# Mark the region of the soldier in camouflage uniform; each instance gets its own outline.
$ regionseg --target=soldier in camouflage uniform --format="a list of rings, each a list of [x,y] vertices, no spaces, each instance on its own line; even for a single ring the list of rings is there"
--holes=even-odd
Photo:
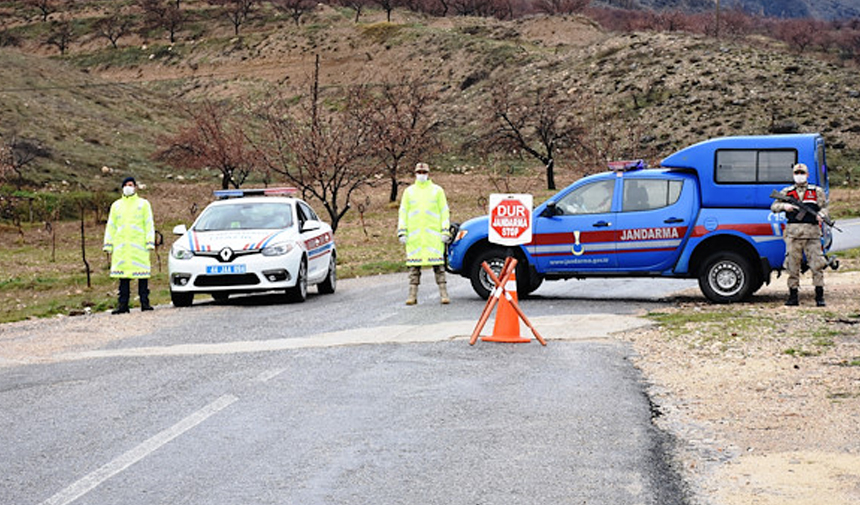
[[[799,305],[798,294],[800,273],[803,255],[806,255],[808,265],[812,273],[816,305],[825,307],[824,294],[824,269],[827,263],[822,250],[821,241],[821,230],[822,216],[827,216],[827,196],[823,188],[808,183],[808,168],[804,163],[798,163],[793,168],[794,185],[782,189],[781,193],[804,203],[818,212],[814,213],[807,212],[790,203],[775,200],[771,206],[772,212],[785,212],[788,221],[785,228],[786,258],[785,267],[788,272],[789,297],[784,305],[795,306]]]

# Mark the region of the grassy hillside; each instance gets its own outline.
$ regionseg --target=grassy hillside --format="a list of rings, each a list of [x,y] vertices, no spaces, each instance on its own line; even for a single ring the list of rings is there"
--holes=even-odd
[[[64,57],[33,41],[0,50],[0,140],[19,138],[38,148],[39,156],[26,169],[36,188],[47,192],[114,189],[123,175],[132,173],[149,187],[142,193],[154,203],[157,226],[171,243],[170,229],[179,222],[188,224],[218,185],[215,174],[160,166],[149,159],[163,133],[175,132],[185,119],[184,109],[202,100],[232,100],[250,107],[271,92],[290,98],[306,92],[316,54],[321,56],[323,95],[331,100],[343,95],[345,85],[380,82],[401,75],[420,76],[441,95],[435,114],[444,120],[444,150],[431,163],[447,173],[434,175],[447,190],[456,221],[484,213],[486,193],[505,191],[529,192],[541,202],[547,195],[540,165],[534,160],[481,155],[470,143],[483,130],[492,91],[503,82],[523,97],[543,88],[559,89],[585,131],[582,140],[591,154],[563,151],[557,164],[557,184],[564,187],[585,173],[603,169],[605,160],[643,156],[653,163],[681,147],[717,135],[769,133],[775,131],[824,132],[836,185],[849,187],[835,189],[833,210],[837,216],[856,215],[860,152],[860,88],[857,69],[790,52],[767,39],[726,41],[676,33],[608,34],[583,17],[536,17],[504,22],[482,18],[433,18],[396,10],[390,24],[379,11],[366,12],[356,24],[351,11],[319,7],[298,24],[278,16],[259,16],[242,28],[239,38],[225,19],[201,16],[170,44],[159,36],[130,35],[115,49],[94,38],[75,45]],[[10,222],[0,222],[1,254],[11,266],[0,279],[1,320],[104,309],[113,303],[115,285],[106,277],[107,262],[99,247],[104,225],[88,210],[85,216],[86,254],[94,280],[88,288],[80,251],[81,233],[79,223]],[[389,206],[385,187],[370,187],[358,195],[338,232],[339,266],[342,276],[368,275],[402,269],[401,250],[393,234],[397,207]],[[162,304],[168,299],[163,267],[167,248],[162,248],[153,299]],[[21,25],[21,34],[35,25]]]
[[[89,188],[98,187],[104,166],[146,175],[154,175],[155,168],[147,161],[155,137],[175,127],[178,119],[176,105],[173,100],[133,84],[113,83],[98,76],[82,72],[64,62],[21,53],[10,49],[0,49],[0,134],[3,140],[14,138],[38,148],[39,157],[24,169],[28,178],[47,185],[61,184],[63,180],[71,186]]]
[[[370,11],[355,24],[352,11],[319,7],[298,25],[283,17],[259,16],[244,26],[238,38],[224,18],[211,18],[205,31],[197,21],[171,45],[162,39],[130,35],[115,49],[94,39],[78,45],[64,57],[46,55],[46,47],[29,44],[0,50],[0,76],[2,80],[0,136],[16,135],[42,147],[45,154],[33,163],[29,174],[37,184],[55,184],[63,180],[89,187],[102,181],[102,165],[150,177],[174,171],[149,161],[160,134],[176,131],[187,105],[201,99],[228,99],[253,103],[269,91],[291,96],[306,92],[315,55],[321,56],[324,92],[336,97],[348,84],[377,82],[403,75],[421,76],[440,92],[439,114],[444,118],[448,156],[434,161],[445,168],[485,163],[465,142],[481,132],[490,93],[501,82],[508,82],[523,96],[547,85],[561,90],[576,108],[589,145],[606,147],[590,158],[562,154],[558,170],[563,183],[600,167],[603,158],[643,156],[655,161],[684,145],[717,135],[770,133],[775,131],[824,132],[831,146],[831,162],[838,176],[856,181],[855,166],[860,154],[860,118],[855,112],[860,99],[857,70],[793,53],[768,40],[728,41],[675,33],[606,34],[587,19],[578,17],[535,17],[505,22],[482,18],[433,18],[396,10],[392,23],[386,23],[382,12]]]
[[[860,16],[860,6],[853,0],[721,0],[721,9],[732,9],[739,5],[747,12],[762,15],[787,18],[796,18],[809,17],[828,20],[833,19],[844,19]],[[637,0],[638,4],[644,8],[661,9],[687,9],[693,12],[702,12],[713,11],[715,7],[715,0]],[[618,1],[606,0],[592,3],[618,4]]]

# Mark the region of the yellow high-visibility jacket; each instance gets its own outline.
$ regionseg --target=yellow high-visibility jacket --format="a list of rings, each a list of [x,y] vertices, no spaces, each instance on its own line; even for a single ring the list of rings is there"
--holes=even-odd
[[[411,185],[404,191],[399,209],[398,236],[406,235],[406,265],[411,266],[428,266],[444,264],[445,238],[449,231],[450,222],[449,209],[444,191],[441,187],[429,181],[423,182],[417,182]]]
[[[110,278],[149,278],[151,274],[150,252],[155,246],[155,234],[154,223],[150,203],[136,194],[129,196],[124,196],[112,203],[105,231],[103,250],[111,254],[111,265]]]

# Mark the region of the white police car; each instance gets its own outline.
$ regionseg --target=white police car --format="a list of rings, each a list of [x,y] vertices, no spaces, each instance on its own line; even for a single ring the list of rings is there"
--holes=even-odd
[[[173,233],[181,236],[171,247],[168,265],[171,300],[176,307],[190,306],[196,293],[207,293],[219,301],[226,300],[231,294],[283,290],[291,302],[303,302],[307,296],[308,285],[316,285],[319,292],[325,294],[334,293],[336,286],[336,252],[332,228],[322,221],[306,202],[290,196],[296,193],[295,188],[268,188],[262,189],[215,191],[215,196],[221,199],[208,205],[189,229],[182,225],[175,226]]]

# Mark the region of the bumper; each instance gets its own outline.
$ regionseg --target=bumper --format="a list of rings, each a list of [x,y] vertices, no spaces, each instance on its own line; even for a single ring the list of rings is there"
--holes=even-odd
[[[256,292],[287,289],[295,286],[302,255],[301,250],[294,250],[285,255],[268,257],[258,254],[240,257],[228,264],[220,263],[216,258],[199,256],[186,260],[178,260],[171,257],[168,263],[170,291],[179,293]],[[219,271],[217,267],[228,267]]]

